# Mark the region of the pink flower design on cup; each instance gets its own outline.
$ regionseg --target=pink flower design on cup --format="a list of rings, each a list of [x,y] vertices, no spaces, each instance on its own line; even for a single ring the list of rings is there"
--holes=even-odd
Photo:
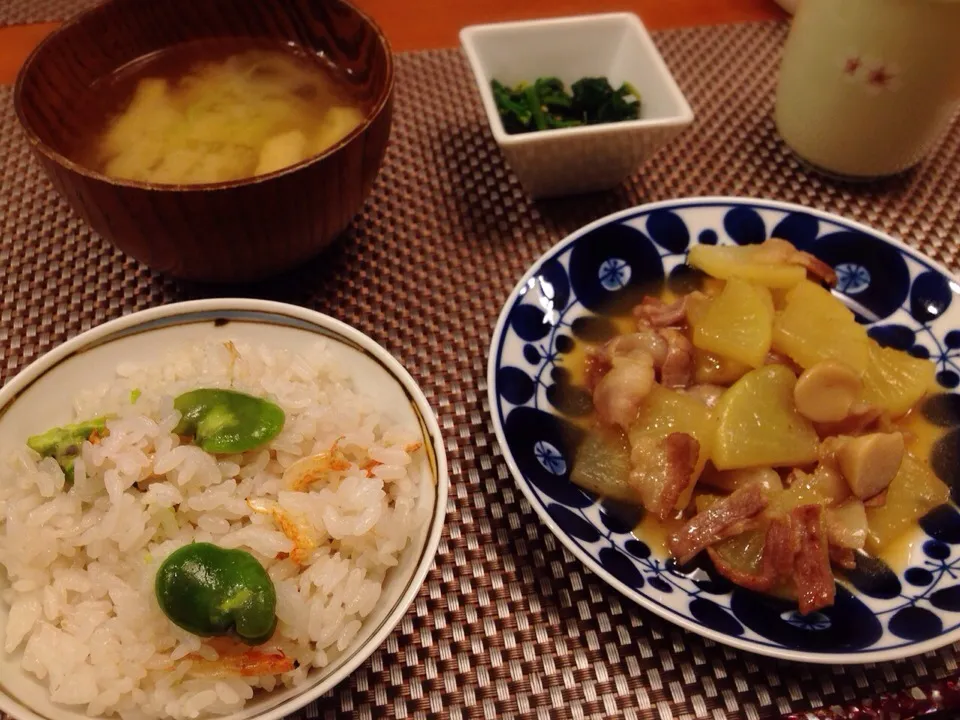
[[[841,73],[843,80],[849,83],[859,83],[864,65],[863,55],[859,52],[855,51],[850,51],[843,55],[839,58],[838,67]]]
[[[868,57],[859,52],[852,51],[842,55],[839,65],[844,80],[862,86],[869,94],[877,94],[887,91],[895,91],[899,89],[901,73],[899,67],[894,63]]]
[[[895,63],[879,61],[870,64],[866,66],[863,79],[866,85],[867,90],[872,94],[877,94],[888,91],[897,91],[900,87],[900,79],[901,73],[899,68]]]
[[[863,66],[863,59],[858,55],[852,55],[845,58],[843,64],[843,71],[845,75],[851,78],[856,77],[858,72]]]

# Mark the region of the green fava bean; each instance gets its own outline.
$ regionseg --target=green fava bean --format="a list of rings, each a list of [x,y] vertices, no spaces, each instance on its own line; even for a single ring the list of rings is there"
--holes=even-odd
[[[196,635],[203,636],[235,635],[247,645],[258,645],[270,639],[276,627],[276,595],[273,583],[263,566],[248,552],[237,549],[225,549],[210,543],[193,543],[176,550],[161,565],[155,578],[155,594],[161,610],[176,625]]]
[[[231,390],[202,388],[184,393],[175,399],[174,406],[181,414],[181,421],[175,429],[176,434],[193,436],[196,442],[204,451],[212,453],[233,454],[255,449],[270,442],[283,428],[285,417],[283,410],[273,403],[251,395]]]
[[[53,428],[41,434],[32,436],[27,439],[27,446],[43,457],[53,457],[64,472],[67,482],[72,482],[75,460],[80,454],[82,444],[96,434],[105,434],[107,417],[99,417],[90,420]]]

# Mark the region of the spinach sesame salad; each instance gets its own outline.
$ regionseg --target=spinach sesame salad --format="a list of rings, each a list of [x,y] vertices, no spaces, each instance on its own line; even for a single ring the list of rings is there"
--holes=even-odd
[[[492,82],[492,91],[499,115],[508,134],[518,134],[553,129],[594,125],[640,119],[641,97],[639,92],[630,82],[623,82],[616,90],[606,77],[584,77],[571,84],[569,93],[563,83],[558,77],[539,77],[533,83],[521,82],[511,87],[495,79]]]

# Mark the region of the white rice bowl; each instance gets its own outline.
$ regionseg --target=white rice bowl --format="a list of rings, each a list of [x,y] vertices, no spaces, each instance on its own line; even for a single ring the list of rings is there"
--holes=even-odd
[[[51,702],[87,716],[194,718],[237,713],[256,693],[303,685],[312,668],[328,667],[355,639],[380,601],[385,579],[411,543],[422,540],[437,501],[432,486],[427,493],[415,465],[423,462],[425,436],[416,423],[398,423],[378,413],[378,401],[355,388],[343,364],[336,362],[323,340],[293,353],[239,340],[226,343],[220,338],[181,346],[160,359],[119,364],[114,380],[80,391],[74,401],[74,421],[110,413],[107,435],[98,444],[84,443],[71,486],[53,458],[40,458],[21,441],[0,460],[0,607],[7,609],[5,628],[0,613],[0,655],[15,658],[24,674],[48,689]],[[247,677],[223,668],[221,652],[239,652],[181,630],[161,612],[153,591],[157,568],[171,552],[194,541],[250,551],[267,570],[276,588],[278,626],[273,638],[257,651],[283,653],[296,667],[273,673],[269,662]],[[283,430],[268,446],[237,456],[212,456],[172,433],[180,417],[172,405],[176,394],[200,387],[228,387],[272,400],[287,413]],[[349,469],[331,471],[304,491],[292,491],[282,480],[284,471],[300,458],[330,451],[334,442],[349,462]]]

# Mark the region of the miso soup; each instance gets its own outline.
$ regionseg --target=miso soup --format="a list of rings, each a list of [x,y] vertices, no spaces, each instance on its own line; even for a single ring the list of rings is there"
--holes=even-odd
[[[319,154],[340,141],[361,123],[366,111],[336,68],[313,56],[275,44],[226,40],[193,42],[175,46],[130,64],[94,85],[92,102],[103,109],[103,121],[92,137],[82,139],[75,155],[80,162],[110,177],[163,184],[201,184],[243,179],[279,170]]]

